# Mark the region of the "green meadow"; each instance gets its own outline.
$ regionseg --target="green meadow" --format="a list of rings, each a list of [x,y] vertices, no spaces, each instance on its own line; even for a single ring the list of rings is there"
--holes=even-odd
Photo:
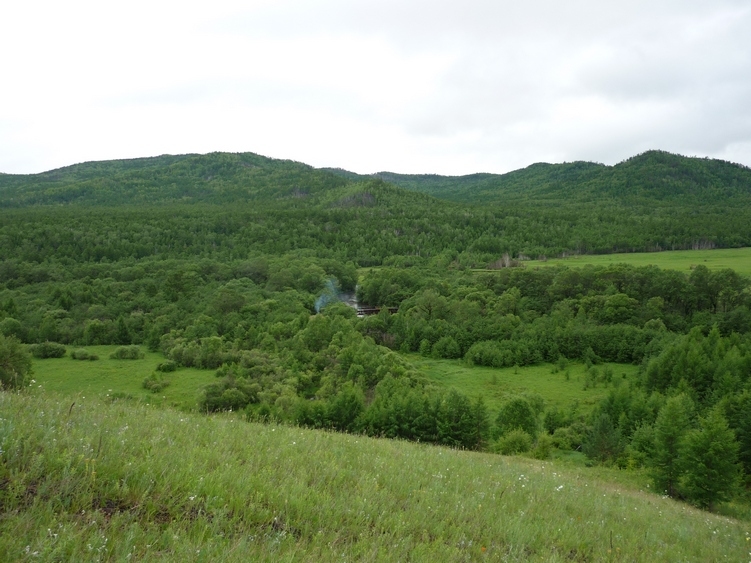
[[[587,368],[585,364],[570,362],[562,371],[550,364],[521,367],[499,368],[476,366],[469,366],[461,360],[446,360],[421,357],[417,354],[409,354],[407,359],[433,382],[442,386],[455,389],[471,397],[482,396],[492,416],[511,395],[522,394],[537,394],[542,396],[548,406],[567,408],[575,402],[581,407],[583,412],[588,411],[607,394],[608,388],[603,383],[585,387],[585,372]],[[615,384],[629,380],[636,375],[639,367],[634,365],[609,363],[597,367],[601,369],[608,366],[612,371]]]
[[[82,398],[86,396],[104,398],[125,396],[146,403],[171,406],[184,410],[194,410],[203,386],[216,381],[215,370],[204,370],[193,368],[180,368],[174,372],[163,374],[171,384],[157,394],[143,388],[142,383],[165,358],[161,353],[147,352],[142,360],[116,360],[108,357],[118,346],[88,346],[87,350],[99,356],[97,361],[75,361],[68,355],[62,358],[34,359],[34,387]],[[519,394],[537,394],[543,398],[547,406],[566,408],[575,403],[586,413],[607,394],[608,387],[601,383],[594,386],[585,386],[585,364],[571,361],[562,371],[550,364],[520,367],[500,368],[469,366],[464,361],[426,358],[416,354],[403,354],[413,365],[430,380],[440,386],[454,389],[472,397],[482,396],[492,417],[509,396]],[[609,367],[612,371],[614,382],[618,384],[635,376],[639,367],[632,364],[603,364],[597,368]]]
[[[118,346],[89,346],[84,349],[98,356],[99,360],[93,361],[72,359],[69,354],[61,358],[41,359],[33,359],[34,387],[81,397],[85,396],[103,398],[123,395],[146,403],[167,405],[186,410],[195,409],[202,387],[215,381],[215,370],[204,370],[193,368],[180,368],[176,371],[163,374],[171,384],[158,393],[153,393],[141,387],[143,380],[155,371],[157,365],[166,360],[162,354],[145,351],[145,358],[135,360],[110,359],[110,355]]]
[[[4,463],[0,465],[0,550],[4,561],[494,561],[536,562],[593,561],[747,561],[751,528],[747,523],[703,511],[651,493],[639,484],[613,480],[608,469],[573,469],[550,462],[498,456],[399,441],[244,422],[235,415],[200,415],[125,401],[86,400],[71,407],[69,396],[34,390],[23,393],[0,393],[0,441]]]
[[[645,266],[654,265],[664,269],[670,269],[682,271],[686,273],[698,265],[703,265],[713,270],[729,268],[734,270],[743,275],[751,275],[751,248],[738,248],[703,250],[690,250],[628,253],[593,255],[575,255],[564,258],[549,259],[545,262],[534,260],[523,263],[528,267],[535,267],[559,265],[574,266],[594,265],[605,266],[622,263],[638,266]]]

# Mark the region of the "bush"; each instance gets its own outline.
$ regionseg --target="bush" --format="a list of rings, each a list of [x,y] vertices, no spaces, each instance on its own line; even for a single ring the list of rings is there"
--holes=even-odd
[[[512,455],[529,451],[532,445],[532,437],[522,429],[518,428],[509,432],[497,440],[493,448],[494,452],[506,455]]]
[[[136,399],[132,394],[124,392],[114,392],[106,398],[111,403],[118,401],[130,401]]]
[[[34,357],[39,359],[56,358],[63,357],[66,353],[66,348],[64,345],[54,342],[43,342],[45,343],[36,344],[29,346],[29,350]]]
[[[135,345],[129,346],[121,346],[116,349],[110,356],[111,359],[129,359],[133,360],[138,359],[142,359],[146,356],[141,350],[139,346]]]
[[[99,360],[98,355],[91,353],[83,348],[81,348],[71,352],[71,358],[75,360],[85,360],[94,361]]]
[[[169,381],[163,378],[162,374],[155,372],[143,380],[142,385],[143,388],[155,393],[161,392],[165,388],[170,385]]]
[[[157,371],[165,373],[169,372],[173,372],[177,370],[177,363],[172,360],[167,360],[158,364],[156,368]]]
[[[501,407],[496,420],[496,426],[497,434],[502,435],[507,434],[516,429],[521,429],[533,439],[536,437],[538,430],[538,418],[534,408],[527,397],[518,396],[509,400]]]
[[[465,355],[465,360],[471,365],[477,365],[491,367],[510,367],[516,363],[516,359],[514,353],[509,348],[503,347],[500,343],[493,341],[482,341],[476,343],[471,346]]]
[[[236,411],[241,410],[249,404],[249,397],[239,389],[235,388],[228,388],[223,391],[218,402],[219,408],[216,410],[221,410]]]
[[[538,437],[537,441],[532,452],[532,456],[537,459],[543,460],[549,458],[552,452],[553,446],[553,439],[548,433],[541,433]]]
[[[26,383],[27,378],[31,375],[32,371],[31,366],[32,362],[31,357],[23,345],[14,337],[6,337],[0,334],[0,387],[6,389],[18,389],[23,387]]]
[[[199,401],[199,406],[200,410],[208,412],[226,411],[230,410],[237,411],[241,410],[250,404],[259,402],[259,395],[261,388],[259,384],[242,377],[226,376],[220,382],[208,385],[204,388],[203,395]]]
[[[440,339],[433,345],[432,352],[433,357],[439,358],[452,359],[461,358],[461,351],[459,346],[455,339],[449,336],[445,336]]]
[[[554,432],[552,438],[552,445],[561,450],[572,450],[573,448],[572,443],[574,439],[572,431],[569,427],[558,427]]]
[[[0,334],[7,336],[14,336],[20,339],[22,339],[24,331],[20,322],[12,317],[7,317],[0,322]]]

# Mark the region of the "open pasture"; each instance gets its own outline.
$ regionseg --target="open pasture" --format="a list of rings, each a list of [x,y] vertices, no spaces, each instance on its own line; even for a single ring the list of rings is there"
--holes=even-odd
[[[543,267],[556,265],[577,266],[591,265],[606,266],[622,263],[638,266],[655,265],[663,269],[673,269],[688,273],[698,265],[703,265],[712,270],[730,268],[743,275],[751,276],[751,248],[731,248],[730,249],[690,250],[607,254],[597,255],[575,255],[564,258],[549,259],[544,262],[536,260],[525,262],[526,267]]]
[[[143,380],[155,371],[157,365],[166,360],[162,354],[149,352],[142,347],[145,354],[145,358],[133,360],[110,359],[110,355],[118,346],[88,346],[84,348],[99,357],[97,361],[75,360],[70,357],[70,352],[75,348],[69,348],[68,354],[62,358],[34,359],[33,364],[35,386],[51,391],[80,396],[110,397],[114,394],[125,394],[145,403],[167,405],[186,410],[195,409],[201,388],[206,385],[215,381],[214,370],[201,370],[193,368],[180,368],[176,371],[162,374],[171,384],[158,393],[153,393],[141,387]]]
[[[609,387],[602,383],[585,388],[586,364],[570,362],[563,370],[557,371],[552,364],[523,367],[497,368],[477,366],[469,366],[461,360],[447,360],[427,358],[411,353],[408,358],[416,367],[433,382],[446,387],[455,389],[471,397],[482,396],[491,414],[495,413],[509,396],[526,393],[542,395],[547,405],[567,409],[575,400],[583,411],[588,411],[607,394]],[[638,365],[607,363],[595,367],[600,370],[608,366],[613,372],[613,384],[623,383],[637,374]]]

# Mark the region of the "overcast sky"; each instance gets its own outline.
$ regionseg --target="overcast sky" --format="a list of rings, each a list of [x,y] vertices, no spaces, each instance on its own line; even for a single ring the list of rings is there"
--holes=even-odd
[[[84,161],[214,151],[250,152],[365,173],[380,171],[453,174],[509,171],[537,162],[585,160],[614,164],[649,148],[751,164],[751,0],[565,0],[452,0],[190,1],[3,1],[0,13],[0,173],[32,173]]]

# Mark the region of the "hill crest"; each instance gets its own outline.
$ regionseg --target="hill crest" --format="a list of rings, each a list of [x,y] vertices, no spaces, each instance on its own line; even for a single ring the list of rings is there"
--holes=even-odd
[[[363,176],[340,168],[317,168],[291,160],[275,159],[251,153],[223,153],[168,155],[130,159],[85,162],[31,175],[0,174],[0,207],[26,207],[32,205],[119,205],[153,203],[204,203],[223,204],[241,201],[269,201],[323,196],[325,200],[337,199],[331,191],[376,179],[407,190],[458,203],[481,205],[531,204],[536,205],[566,205],[610,201],[631,205],[669,204],[751,206],[751,169],[742,165],[714,159],[682,156],[652,149],[611,166],[584,161],[555,164],[540,162],[505,174],[477,173],[459,176],[445,176],[434,174],[402,174],[385,171]]]

